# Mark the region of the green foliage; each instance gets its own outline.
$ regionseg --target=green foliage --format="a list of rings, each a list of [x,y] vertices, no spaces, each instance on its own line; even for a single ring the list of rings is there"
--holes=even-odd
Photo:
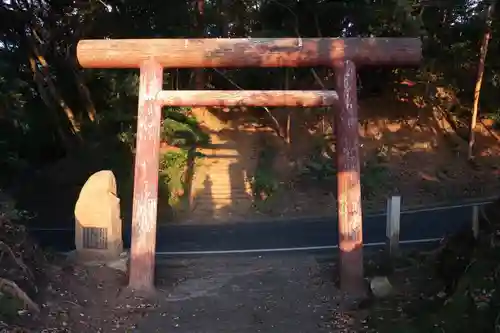
[[[163,111],[163,116],[160,135],[162,141],[167,143],[172,146],[187,148],[196,145],[201,145],[209,143],[209,135],[201,130],[197,120],[193,117],[187,116],[188,109],[180,108],[165,108]],[[118,112],[112,117],[107,117],[105,121],[108,128],[114,126],[119,128],[117,136],[120,141],[127,144],[131,147],[134,147],[136,138],[135,127],[136,118],[131,114],[123,114]]]
[[[200,153],[196,152],[192,149],[188,150],[183,149],[178,151],[170,151],[165,153],[160,156],[160,173],[159,177],[160,187],[160,200],[166,199],[172,207],[178,204],[186,194],[185,192],[188,185],[186,182],[186,173],[188,168],[196,168],[196,167],[204,156]]]
[[[388,152],[387,148],[385,146],[378,150],[377,154],[372,158],[367,158],[361,170],[361,177],[362,195],[363,199],[370,199],[376,193],[377,189],[379,189],[386,184],[389,180],[389,174],[386,163],[386,160]]]
[[[161,139],[172,146],[183,147],[180,151],[170,151],[161,155],[160,162],[160,183],[162,186],[161,198],[168,198],[169,205],[173,207],[178,204],[184,196],[188,184],[186,184],[186,172],[188,167],[194,168],[199,158],[204,157],[193,148],[197,145],[209,143],[209,136],[201,130],[197,120],[193,117],[186,116],[187,110],[180,108],[164,108],[164,118],[162,122]]]
[[[279,185],[277,179],[274,168],[274,164],[276,153],[275,148],[268,144],[263,139],[262,142],[261,149],[259,152],[257,164],[255,172],[253,176],[250,180],[250,182],[252,189],[252,193],[256,204],[265,201],[277,191]]]
[[[162,125],[161,137],[163,141],[165,141],[174,146],[184,146],[182,147],[209,143],[209,135],[201,130],[201,129],[196,118],[187,116],[186,114],[187,110],[180,108],[166,108],[164,111],[164,119]]]
[[[304,163],[303,167],[300,171],[299,176],[304,180],[311,181],[315,184],[322,186],[334,187],[337,180],[337,169],[334,152],[329,152],[328,149],[332,144],[326,139],[320,139]],[[385,165],[388,152],[386,147],[382,147],[373,158],[365,159],[364,163],[361,167],[361,179],[362,195],[364,199],[370,199],[382,185],[386,183],[388,179],[388,170],[386,164]]]
[[[316,157],[314,160],[309,160],[305,162],[304,168],[301,172],[303,176],[306,176],[314,180],[319,182],[333,180],[336,178],[336,174],[337,170],[334,164],[336,162],[328,158],[319,157],[321,158]]]
[[[490,114],[488,118],[489,118],[494,121],[493,126],[496,130],[500,129],[500,110],[497,110],[499,111]]]
[[[335,161],[328,149],[331,145],[331,143],[327,137],[319,137],[316,141],[307,159],[304,163],[302,170],[300,170],[300,176],[307,179],[322,183],[336,180],[337,170]]]
[[[188,161],[188,151],[184,150],[180,150],[182,151],[170,152],[161,155],[160,160],[160,181],[163,190],[162,197],[167,198],[170,205],[174,205],[177,201],[182,196],[185,184],[184,181],[185,172]]]

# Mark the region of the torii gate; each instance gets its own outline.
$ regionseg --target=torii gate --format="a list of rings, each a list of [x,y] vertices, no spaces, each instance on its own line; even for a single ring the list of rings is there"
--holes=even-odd
[[[161,111],[162,106],[273,106],[294,107],[337,106],[335,121],[338,180],[338,211],[341,288],[344,292],[357,294],[363,289],[362,215],[361,200],[356,77],[356,65],[387,65],[396,66],[417,65],[421,59],[421,41],[417,38],[299,38],[240,38],[234,39],[212,38],[208,39],[153,39],[83,40],[77,44],[77,59],[83,68],[140,68],[140,77],[134,183],[131,252],[129,286],[132,290],[151,291],[154,287],[158,179]],[[336,91],[166,91],[162,90],[164,68],[299,67],[305,66],[330,66],[336,70]]]

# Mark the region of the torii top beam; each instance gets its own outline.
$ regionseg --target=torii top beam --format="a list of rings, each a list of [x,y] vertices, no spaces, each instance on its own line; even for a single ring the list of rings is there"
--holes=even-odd
[[[337,61],[352,60],[358,65],[383,65],[400,66],[415,65],[419,63],[422,57],[422,41],[418,38],[397,38],[305,38],[301,39],[293,38],[219,38],[197,39],[121,39],[81,40],[77,46],[77,57],[81,66],[85,68],[139,68],[141,63],[152,58],[165,68],[277,67],[333,66]]]

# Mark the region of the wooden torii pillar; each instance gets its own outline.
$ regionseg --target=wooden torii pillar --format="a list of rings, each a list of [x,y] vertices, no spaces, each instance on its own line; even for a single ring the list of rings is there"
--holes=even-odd
[[[112,40],[83,40],[77,44],[77,59],[83,68],[140,68],[140,76],[132,228],[132,238],[129,287],[134,290],[149,291],[154,289],[154,275],[156,236],[157,202],[161,110],[162,106],[264,106],[305,107],[337,105],[336,120],[338,187],[338,212],[341,279],[341,287],[344,292],[357,294],[363,290],[362,216],[361,201],[356,75],[356,65],[379,65],[402,66],[419,64],[421,57],[421,41],[417,38],[305,38],[215,39],[134,39]],[[163,91],[163,68],[223,68],[246,67],[301,67],[306,66],[330,66],[336,70],[336,91]]]

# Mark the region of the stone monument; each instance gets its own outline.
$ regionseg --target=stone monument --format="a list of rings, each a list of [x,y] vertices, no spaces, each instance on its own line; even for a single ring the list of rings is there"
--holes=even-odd
[[[106,261],[119,259],[123,250],[122,231],[122,223],[120,215],[120,200],[117,196],[117,189],[115,176],[111,170],[103,170],[92,174],[82,188],[75,206],[75,236],[76,254],[78,259],[86,261],[97,261],[101,260]]]

